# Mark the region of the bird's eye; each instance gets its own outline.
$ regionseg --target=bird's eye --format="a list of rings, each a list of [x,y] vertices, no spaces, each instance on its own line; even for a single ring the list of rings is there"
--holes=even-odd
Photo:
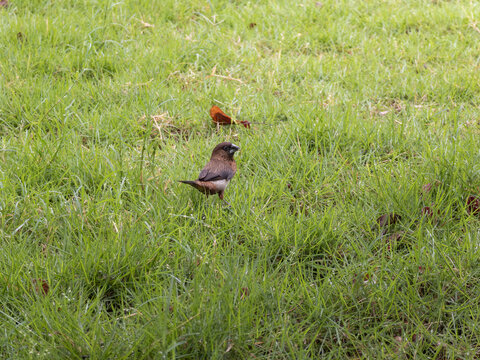
[[[228,146],[224,146],[223,149],[226,151],[228,151],[229,147],[228,149]]]

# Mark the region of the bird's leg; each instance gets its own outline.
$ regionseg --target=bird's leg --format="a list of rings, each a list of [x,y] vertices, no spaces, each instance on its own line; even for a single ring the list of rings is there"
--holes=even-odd
[[[219,198],[229,206],[227,207],[231,207],[230,203],[224,199],[223,192],[224,191],[222,191],[218,193]]]

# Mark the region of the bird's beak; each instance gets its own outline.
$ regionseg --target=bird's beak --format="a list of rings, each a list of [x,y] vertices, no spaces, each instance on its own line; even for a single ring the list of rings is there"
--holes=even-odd
[[[231,150],[233,154],[234,153],[239,150],[240,150],[240,147],[236,145],[232,144],[231,146]]]

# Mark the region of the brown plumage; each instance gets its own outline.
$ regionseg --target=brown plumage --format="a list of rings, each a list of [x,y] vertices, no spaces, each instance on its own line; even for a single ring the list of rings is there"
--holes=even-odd
[[[209,195],[218,194],[221,200],[223,200],[224,191],[228,184],[235,174],[237,169],[235,161],[233,157],[236,151],[240,149],[239,147],[229,142],[222,142],[215,147],[212,153],[210,160],[201,171],[197,180],[191,181],[180,181],[180,182],[191,185],[204,194]]]

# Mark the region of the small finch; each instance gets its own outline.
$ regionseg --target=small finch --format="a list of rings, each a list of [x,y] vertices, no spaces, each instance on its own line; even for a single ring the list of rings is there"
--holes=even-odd
[[[233,157],[236,151],[240,150],[239,147],[229,142],[222,142],[215,147],[212,153],[210,160],[201,171],[197,180],[191,181],[180,181],[180,182],[191,185],[204,194],[209,195],[218,194],[220,199],[224,201],[228,204],[224,199],[224,192],[228,184],[235,174],[237,169],[235,161]]]

